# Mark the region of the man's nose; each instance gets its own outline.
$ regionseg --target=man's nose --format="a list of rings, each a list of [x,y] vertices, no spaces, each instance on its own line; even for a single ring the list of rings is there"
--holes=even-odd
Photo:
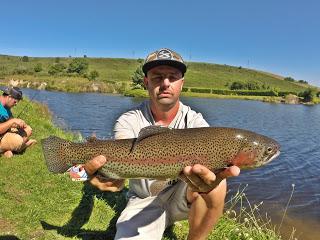
[[[162,82],[163,87],[168,88],[169,87],[171,83],[168,77],[165,77]]]

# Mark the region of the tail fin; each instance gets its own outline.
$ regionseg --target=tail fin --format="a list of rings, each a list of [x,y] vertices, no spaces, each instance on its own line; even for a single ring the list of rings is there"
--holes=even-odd
[[[66,152],[66,148],[71,143],[68,141],[55,136],[51,136],[49,137],[41,140],[42,144],[43,151],[47,166],[49,171],[55,173],[62,173],[67,171],[70,166],[70,162],[68,156]]]

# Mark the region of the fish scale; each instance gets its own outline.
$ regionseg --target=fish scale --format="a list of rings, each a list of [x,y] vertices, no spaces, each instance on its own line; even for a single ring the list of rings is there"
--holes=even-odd
[[[182,129],[173,129],[156,126],[143,128],[136,139],[110,140],[98,140],[82,143],[75,143],[52,136],[46,139],[42,140],[43,151],[48,169],[52,172],[59,173],[65,172],[68,168],[74,164],[83,164],[95,157],[99,155],[104,155],[107,160],[106,164],[98,171],[103,176],[114,178],[140,178],[169,179],[176,179],[179,175],[185,166],[191,166],[195,164],[201,164],[207,167],[213,171],[217,171],[231,165],[236,165],[242,169],[255,168],[264,165],[272,160],[279,155],[280,146],[276,141],[268,137],[243,129],[214,127]]]

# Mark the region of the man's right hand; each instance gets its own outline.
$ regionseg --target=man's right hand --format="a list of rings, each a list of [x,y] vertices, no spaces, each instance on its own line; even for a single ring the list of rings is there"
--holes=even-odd
[[[106,163],[106,159],[103,155],[99,155],[86,163],[84,166],[85,169],[90,178],[89,182],[94,186],[100,190],[103,191],[108,191],[115,192],[120,191],[123,189],[125,180],[123,179],[107,179],[99,175],[96,175],[97,171]]]
[[[25,122],[21,119],[17,118],[13,118],[8,121],[11,121],[11,127],[16,128],[22,128],[22,129],[26,127],[27,126]]]

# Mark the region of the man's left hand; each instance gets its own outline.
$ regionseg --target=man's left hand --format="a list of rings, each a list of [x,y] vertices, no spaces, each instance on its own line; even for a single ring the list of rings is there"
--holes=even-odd
[[[240,172],[240,169],[236,166],[232,166],[227,168],[221,172],[217,174],[215,174],[210,170],[204,166],[199,164],[195,164],[194,166],[188,166],[183,169],[183,173],[181,177],[188,185],[191,190],[195,192],[203,193],[207,193],[209,192],[219,185],[222,180],[227,178],[230,177],[238,176]]]

